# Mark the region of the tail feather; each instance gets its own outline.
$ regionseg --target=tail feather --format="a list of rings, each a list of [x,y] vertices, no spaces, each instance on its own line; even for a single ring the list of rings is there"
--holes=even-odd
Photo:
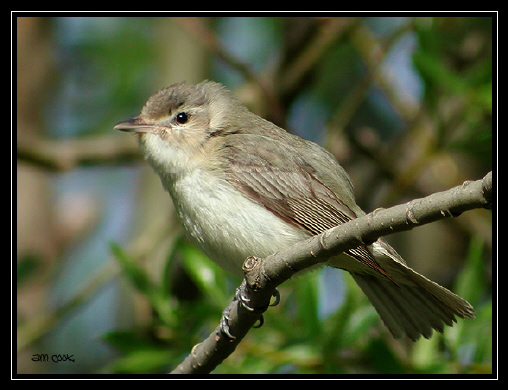
[[[456,317],[463,318],[474,318],[474,309],[468,302],[452,292],[427,278],[407,266],[401,256],[383,239],[379,239],[371,245],[365,246],[365,251],[345,253],[349,256],[336,256],[330,259],[328,264],[333,267],[345,269],[350,272],[354,279],[371,302],[385,324],[396,339],[405,335],[415,341],[422,336],[430,338],[434,329],[441,333],[446,325],[451,326],[456,321]],[[367,250],[377,267],[372,267],[366,262],[359,259]]]
[[[401,263],[395,263],[400,275],[405,274],[404,278],[397,278],[397,284],[387,279],[373,274],[352,272],[352,276],[373,305],[383,321],[395,338],[399,338],[406,335],[413,340],[417,340],[422,335],[426,338],[431,337],[433,329],[442,332],[445,325],[451,326],[456,320],[456,316],[462,318],[474,318],[474,310],[468,302],[445,288],[433,282]]]

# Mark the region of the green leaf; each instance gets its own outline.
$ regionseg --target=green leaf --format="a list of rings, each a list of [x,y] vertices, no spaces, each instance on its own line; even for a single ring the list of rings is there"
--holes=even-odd
[[[404,373],[405,369],[400,360],[396,356],[394,352],[383,340],[379,339],[373,339],[370,343],[367,349],[367,354],[373,363],[376,368],[376,373],[387,374],[391,374],[398,373],[396,374]]]
[[[178,248],[183,258],[183,266],[193,281],[202,292],[206,296],[219,307],[223,307],[231,298],[231,294],[227,292],[227,277],[224,271],[193,245],[185,242],[180,242]]]
[[[150,349],[145,350],[137,350],[117,359],[104,370],[109,373],[134,373],[138,374],[143,373],[160,373],[169,371],[166,367],[172,362],[172,353],[170,350]]]
[[[135,261],[119,246],[116,243],[110,242],[110,247],[116,260],[120,263],[125,274],[129,279],[137,290],[145,294],[151,294],[152,290],[152,285],[145,271],[135,263]]]
[[[479,304],[482,296],[486,290],[485,271],[485,266],[483,260],[483,251],[484,243],[482,238],[478,237],[473,237],[470,243],[467,257],[463,269],[457,277],[455,290],[457,294],[461,296],[468,301],[474,306]]]
[[[304,325],[306,331],[311,335],[318,335],[322,332],[320,320],[318,314],[318,272],[314,272],[306,275],[300,279],[297,280],[298,284],[295,289],[298,308],[298,313],[300,320]]]
[[[159,316],[167,325],[171,326],[175,325],[175,309],[171,304],[169,297],[162,288],[151,281],[144,269],[143,269],[115,243],[111,242],[110,245],[112,251],[115,257],[122,267],[124,273],[139,292],[145,295],[150,302],[152,306]]]
[[[103,341],[121,353],[125,354],[137,351],[141,349],[145,349],[154,348],[155,346],[153,339],[151,339],[144,337],[136,331],[126,330],[119,330],[115,331],[108,332],[101,337]]]

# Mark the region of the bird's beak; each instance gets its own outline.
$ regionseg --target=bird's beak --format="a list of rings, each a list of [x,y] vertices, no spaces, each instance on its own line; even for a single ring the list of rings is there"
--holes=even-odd
[[[114,126],[114,129],[122,131],[130,132],[143,133],[149,133],[154,131],[154,126],[146,123],[138,116],[126,120],[118,123]]]

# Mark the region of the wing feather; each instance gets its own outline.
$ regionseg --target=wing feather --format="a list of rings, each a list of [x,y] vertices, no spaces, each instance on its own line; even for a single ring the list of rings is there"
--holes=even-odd
[[[242,135],[242,141],[224,142],[222,162],[226,164],[220,171],[225,173],[225,178],[244,194],[290,224],[316,235],[330,228],[350,221],[363,213],[355,204],[347,174],[337,164],[337,174],[348,180],[338,180],[328,171],[335,168],[328,155],[311,156],[315,149],[310,148],[308,159],[301,155],[302,145],[293,146],[291,139],[283,144],[276,139],[257,135]],[[370,300],[386,325],[396,338],[406,335],[415,341],[421,336],[430,337],[433,328],[441,332],[445,325],[451,325],[457,316],[463,318],[474,318],[474,311],[470,304],[448,290],[431,281],[405,265],[404,260],[382,238],[367,248],[364,244],[344,253],[365,266],[358,268],[355,263],[339,261],[330,265],[347,269]],[[320,167],[321,174],[328,172],[328,177],[319,176],[311,164],[322,164],[324,160],[329,165]],[[367,272],[370,268],[377,272]],[[257,153],[248,153],[254,149]]]
[[[358,216],[336,196],[337,195],[314,175],[312,167],[306,163],[303,157],[296,161],[289,159],[282,165],[272,163],[283,158],[276,142],[272,140],[268,143],[265,137],[249,135],[257,138],[258,144],[256,155],[249,155],[244,148],[238,147],[239,143],[227,146],[228,165],[225,170],[227,179],[248,197],[257,202],[282,219],[295,226],[306,230],[315,235],[319,234],[326,230],[354,219]],[[365,246],[360,246],[345,253],[393,281],[375,259]],[[295,152],[286,154],[294,156]]]

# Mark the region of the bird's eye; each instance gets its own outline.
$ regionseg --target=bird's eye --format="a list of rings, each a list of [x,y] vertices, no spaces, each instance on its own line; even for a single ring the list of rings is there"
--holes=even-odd
[[[182,113],[177,114],[176,119],[177,123],[181,124],[185,124],[188,120],[188,117],[186,113],[182,112]]]

